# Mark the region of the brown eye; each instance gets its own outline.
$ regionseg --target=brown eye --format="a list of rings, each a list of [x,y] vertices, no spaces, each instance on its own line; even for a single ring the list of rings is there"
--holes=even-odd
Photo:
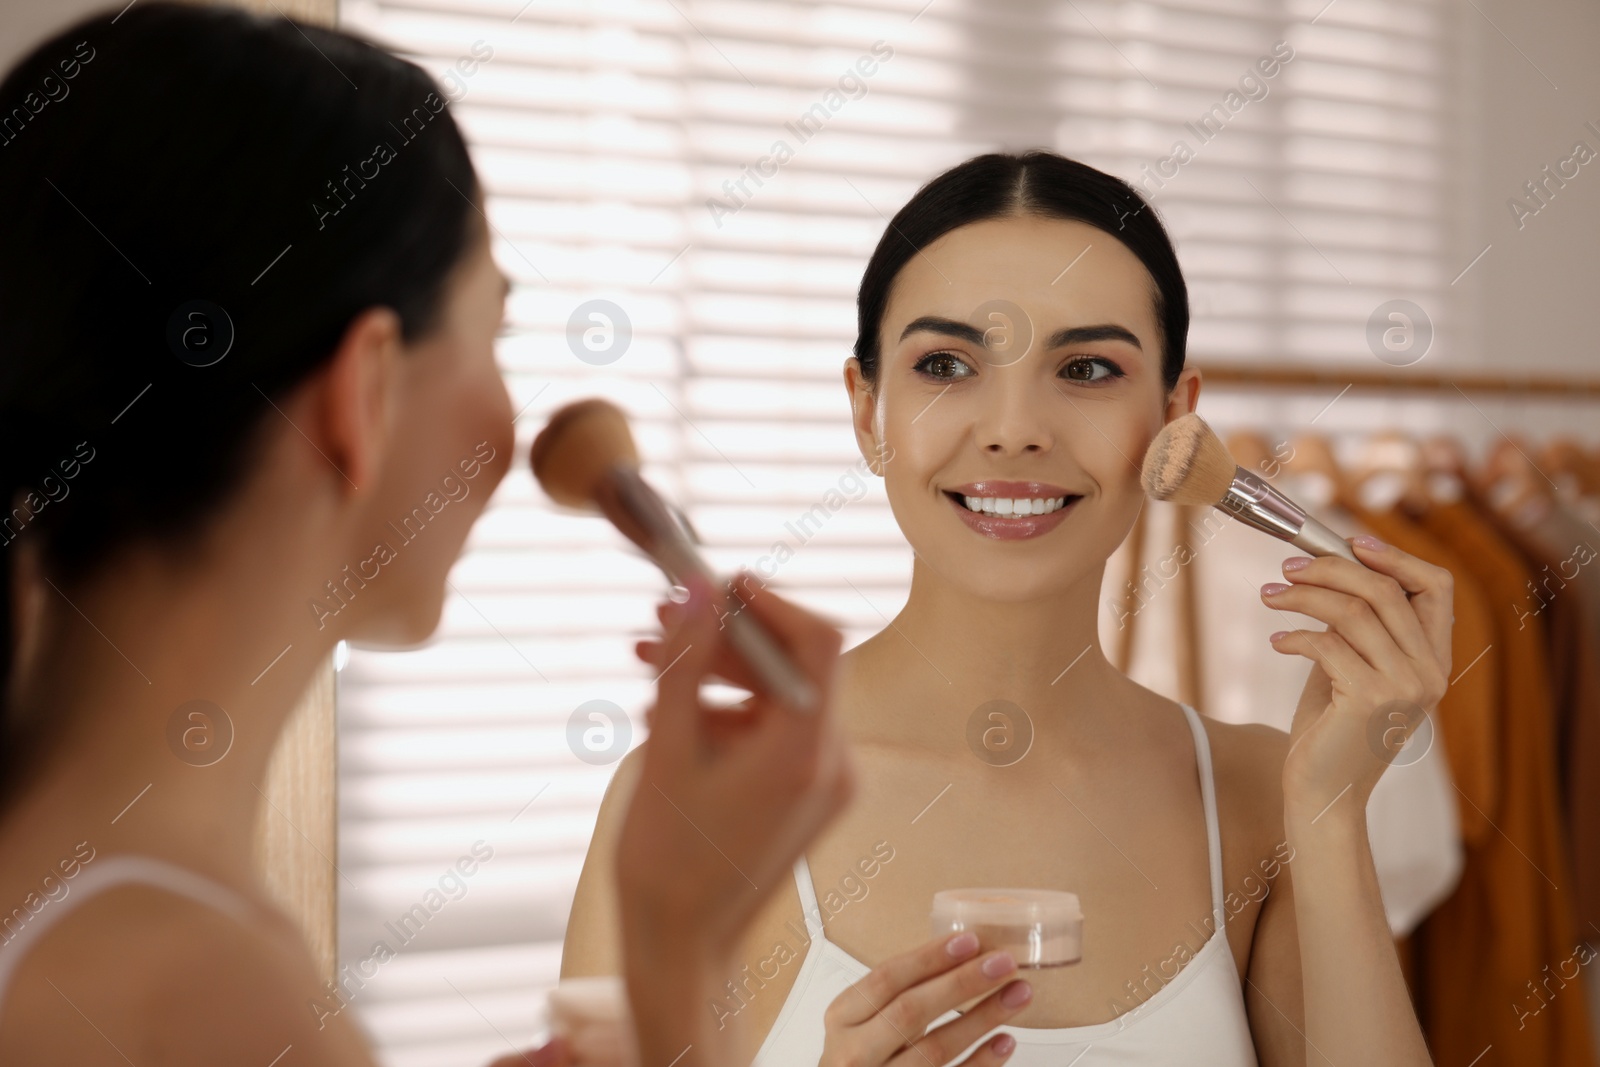
[[[1073,380],[1088,382],[1102,381],[1123,376],[1123,372],[1108,361],[1096,358],[1071,360],[1060,372],[1060,376]],[[1096,370],[1103,370],[1104,374],[1096,374]]]
[[[962,360],[949,353],[933,353],[921,359],[913,369],[932,378],[949,381],[969,377],[972,371]]]

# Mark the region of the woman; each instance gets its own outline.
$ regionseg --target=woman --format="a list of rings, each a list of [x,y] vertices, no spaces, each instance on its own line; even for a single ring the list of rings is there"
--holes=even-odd
[[[492,353],[508,283],[493,263],[474,169],[437,87],[420,69],[344,34],[200,6],[147,3],[87,20],[35,49],[1,84],[0,257],[0,682],[0,1063],[372,1065],[372,1055],[349,1013],[329,1013],[317,968],[297,930],[257,884],[249,855],[264,769],[288,712],[340,639],[402,646],[426,639],[440,616],[446,574],[512,455],[512,411]],[[853,781],[831,715],[800,716],[761,700],[737,732],[710,732],[697,696],[702,678],[728,658],[716,625],[723,594],[696,588],[668,642],[684,659],[660,684],[644,777],[652,787],[625,817],[618,874],[630,988],[647,1062],[728,1063],[728,1050],[693,1010],[755,912],[738,869],[773,886],[821,824],[843,805]],[[770,595],[750,603],[827,695],[840,638],[831,628]],[[526,1062],[561,1061],[558,1044]],[[699,855],[704,832],[725,854]]]
[[[1367,539],[1355,542],[1360,560],[1290,558],[1263,603],[1323,620],[1330,630],[1277,633],[1274,649],[1314,662],[1293,733],[1212,722],[1130,681],[1104,658],[1097,637],[1097,602],[1106,560],[1128,532],[1142,503],[1138,462],[1162,425],[1196,407],[1201,375],[1184,363],[1189,304],[1172,246],[1154,213],[1124,182],[1050,153],[978,156],[931,181],[891,221],[862,278],[856,351],[844,370],[855,433],[916,556],[909,600],[893,624],[846,655],[836,697],[860,775],[855,805],[820,837],[751,929],[721,995],[702,1007],[761,1065],[950,1062],[972,1043],[914,974],[934,892],[961,886],[1044,886],[1076,891],[1086,916],[1084,960],[1076,966],[1031,972],[984,1022],[1012,1021],[982,1049],[1014,1050],[1011,1063],[1419,1064],[1429,1061],[1384,921],[1363,822],[1366,799],[1392,753],[1367,739],[1398,701],[1431,709],[1445,689],[1451,609],[1449,572]],[[614,829],[633,784],[625,763],[602,813],[573,912],[563,966],[569,974],[604,973],[619,966],[607,887]],[[991,728],[1021,731],[1002,760],[974,740]],[[661,663],[664,650],[646,643],[640,654]]]

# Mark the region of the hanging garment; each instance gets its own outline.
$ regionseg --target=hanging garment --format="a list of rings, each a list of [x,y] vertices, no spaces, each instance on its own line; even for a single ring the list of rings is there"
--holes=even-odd
[[[1563,502],[1545,500],[1545,507],[1532,509],[1518,521],[1513,516],[1502,519],[1529,560],[1535,573],[1514,607],[1517,615],[1543,618],[1548,642],[1555,717],[1555,749],[1560,770],[1560,796],[1573,872],[1574,935],[1600,945],[1600,631],[1600,534]]]
[[[1540,1064],[1552,1067],[1593,1067],[1583,989],[1566,989],[1548,970],[1571,958],[1569,879],[1556,802],[1551,737],[1551,700],[1542,627],[1535,622],[1520,630],[1511,611],[1491,607],[1510,603],[1526,579],[1526,569],[1476,510],[1461,502],[1436,505],[1423,516],[1425,527],[1394,510],[1356,513],[1382,540],[1452,570],[1457,592],[1451,687],[1440,707],[1440,726],[1452,753],[1484,740],[1469,729],[1458,735],[1445,703],[1480,689],[1481,649],[1499,649],[1498,729],[1486,740],[1497,761],[1497,798],[1492,810],[1483,810],[1463,791],[1463,812],[1474,811],[1489,832],[1471,835],[1465,817],[1466,861],[1459,886],[1421,925],[1415,935],[1418,1009],[1435,1062],[1500,1067]],[[1472,613],[1463,609],[1487,590],[1490,633],[1472,634]]]

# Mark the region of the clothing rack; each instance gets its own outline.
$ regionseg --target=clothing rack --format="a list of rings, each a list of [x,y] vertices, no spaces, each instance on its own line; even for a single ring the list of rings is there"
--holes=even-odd
[[[1447,374],[1411,371],[1403,368],[1382,371],[1326,369],[1196,361],[1206,384],[1281,389],[1303,389],[1311,387],[1346,387],[1363,390],[1450,393],[1489,393],[1593,400],[1600,397],[1600,379],[1561,375],[1501,375],[1478,373]]]

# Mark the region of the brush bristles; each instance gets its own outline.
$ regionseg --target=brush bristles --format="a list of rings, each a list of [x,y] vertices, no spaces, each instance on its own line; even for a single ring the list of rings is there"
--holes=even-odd
[[[638,457],[625,414],[610,402],[597,398],[575,402],[557,410],[533,442],[531,453],[533,473],[548,496],[558,504],[571,507],[593,507],[606,473],[619,464],[638,466]]]
[[[1169,423],[1150,444],[1143,461],[1142,482],[1147,494],[1153,498],[1180,504],[1215,505],[1227,494],[1238,466],[1224,444],[1197,414],[1189,413]]]

